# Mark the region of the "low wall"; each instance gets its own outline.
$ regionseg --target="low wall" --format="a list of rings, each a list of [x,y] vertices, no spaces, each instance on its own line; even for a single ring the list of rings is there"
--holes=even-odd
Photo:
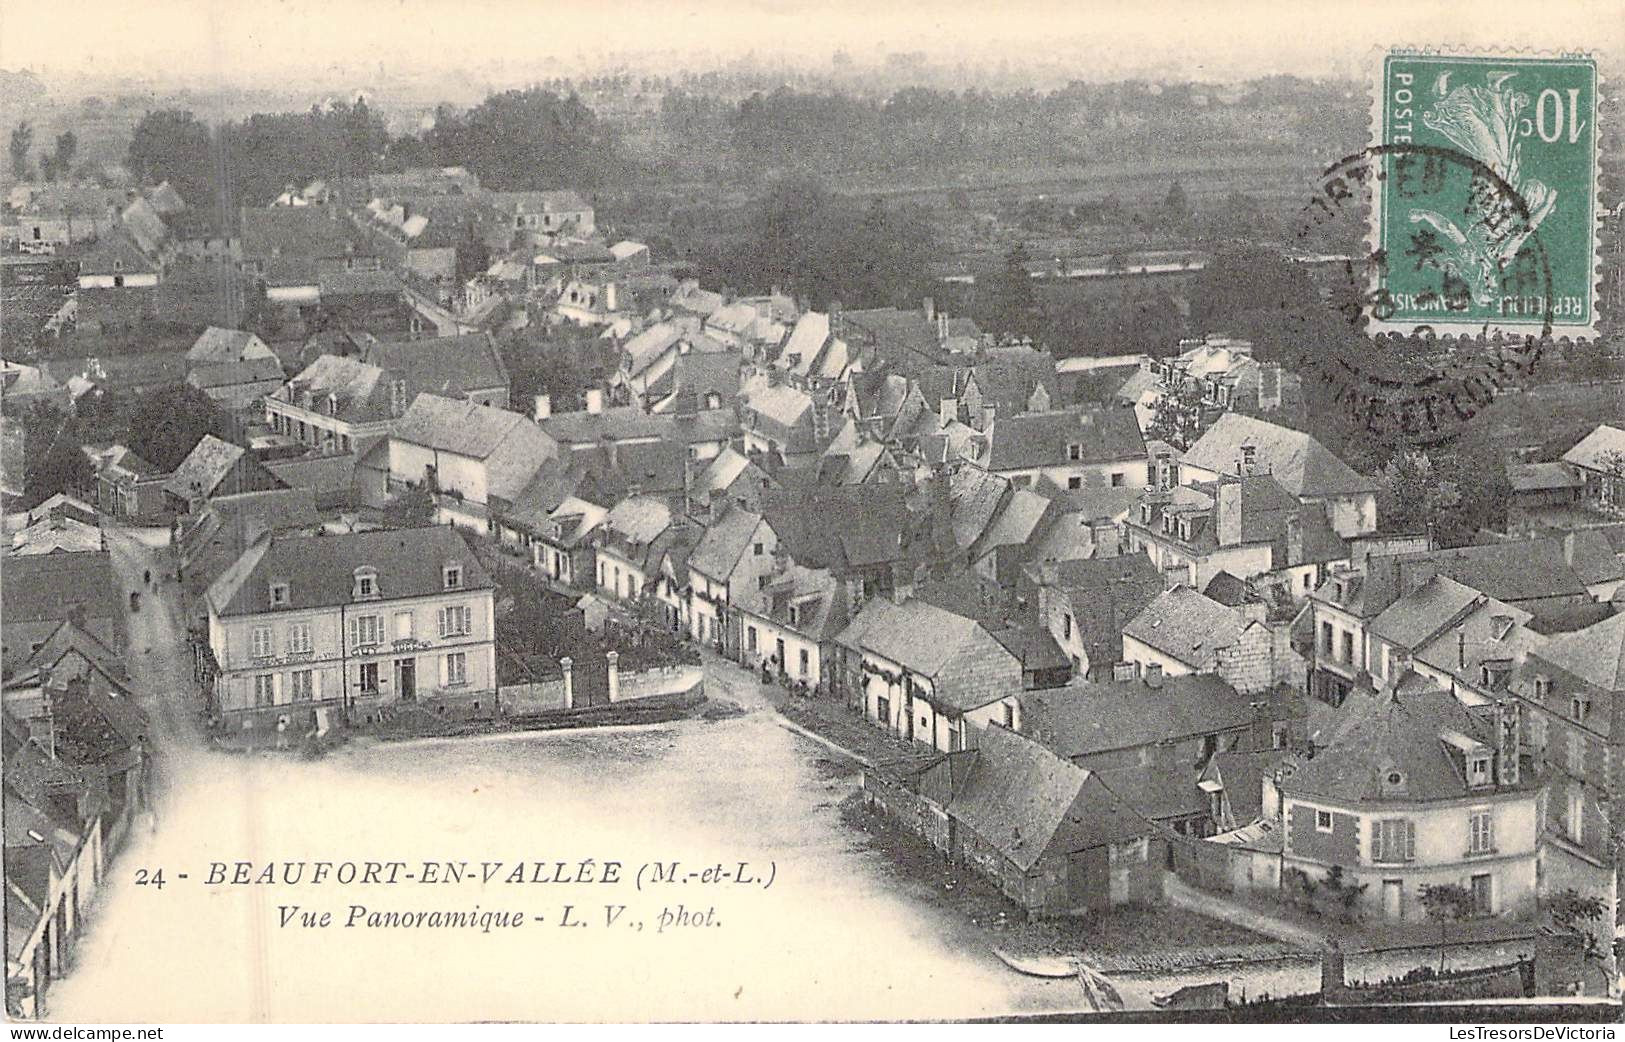
[[[900,827],[923,839],[942,854],[951,855],[950,844],[951,833],[948,815],[942,807],[873,770],[864,770],[862,777],[861,788],[866,805],[885,816]]]
[[[504,685],[499,688],[500,704],[508,715],[522,715],[563,709],[567,708],[564,682],[561,678],[556,680],[522,684]]]
[[[700,684],[703,678],[703,669],[699,666],[673,666],[632,673],[622,672],[618,675],[617,703],[642,698],[655,697],[689,690]]]

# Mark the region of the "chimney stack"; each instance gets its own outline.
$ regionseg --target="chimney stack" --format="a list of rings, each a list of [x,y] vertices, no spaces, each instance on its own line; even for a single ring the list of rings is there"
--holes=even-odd
[[[1302,564],[1304,556],[1302,522],[1301,518],[1296,512],[1286,517],[1284,537],[1285,543],[1286,565],[1290,567]]]
[[[1215,532],[1218,545],[1222,547],[1238,546],[1242,540],[1241,481],[1227,478],[1220,474],[1216,492],[1215,515]]]
[[[934,304],[934,298],[927,296],[922,299],[922,311],[927,322],[934,322],[936,315]]]
[[[550,395],[545,393],[535,395],[533,417],[538,423],[551,417],[551,402]]]
[[[914,575],[912,565],[902,560],[897,560],[892,563],[892,599],[895,604],[903,604],[913,596],[914,588]]]
[[[591,415],[601,414],[603,410],[603,391],[598,388],[592,388],[585,391],[585,408],[587,413]]]
[[[1147,687],[1154,689],[1160,689],[1163,681],[1163,666],[1159,663],[1146,663],[1144,669],[1144,680]]]

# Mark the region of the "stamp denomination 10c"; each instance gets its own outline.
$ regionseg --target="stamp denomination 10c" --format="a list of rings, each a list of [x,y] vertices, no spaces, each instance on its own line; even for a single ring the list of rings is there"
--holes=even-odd
[[[1598,99],[1596,62],[1590,57],[1510,58],[1392,52],[1382,62],[1376,144],[1382,153],[1371,211],[1374,256],[1369,332],[1413,332],[1421,326],[1443,336],[1592,336],[1596,333],[1595,269],[1597,253]]]

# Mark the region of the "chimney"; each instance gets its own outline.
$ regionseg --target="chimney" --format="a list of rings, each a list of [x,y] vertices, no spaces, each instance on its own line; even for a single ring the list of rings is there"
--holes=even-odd
[[[947,315],[939,312],[936,316],[937,336],[939,345],[944,345],[948,342],[949,330]]]
[[[593,415],[601,414],[603,410],[603,391],[598,388],[592,388],[585,391],[585,409],[588,414]]]
[[[534,402],[533,419],[539,422],[548,419],[551,415],[551,402],[550,395],[545,393],[535,395]]]
[[[1222,547],[1231,547],[1241,544],[1242,537],[1241,482],[1221,475],[1218,481],[1215,512],[1215,531],[1218,544]]]
[[[1504,786],[1516,786],[1519,782],[1519,752],[1521,744],[1521,712],[1517,701],[1503,699],[1495,703],[1496,744],[1497,748],[1496,763],[1497,783]]]
[[[606,311],[613,312],[617,310],[617,285],[613,282],[607,282],[604,287],[604,305]]]
[[[1116,682],[1132,681],[1137,675],[1137,667],[1135,662],[1118,662],[1112,666],[1112,679]]]
[[[1574,562],[1574,556],[1575,544],[1577,533],[1570,531],[1564,534],[1562,538],[1563,554],[1566,565],[1572,566]]]
[[[1304,556],[1302,524],[1301,518],[1296,512],[1286,517],[1284,534],[1286,559],[1285,564],[1289,567],[1296,566],[1303,563]]]
[[[895,604],[903,604],[912,597],[914,590],[914,575],[912,566],[905,561],[897,560],[892,563],[892,599]]]
[[[1144,681],[1147,687],[1154,689],[1160,689],[1163,681],[1163,666],[1159,663],[1146,663],[1144,669]]]
[[[936,315],[934,304],[934,298],[927,296],[922,299],[922,311],[925,318],[928,322],[934,322]]]

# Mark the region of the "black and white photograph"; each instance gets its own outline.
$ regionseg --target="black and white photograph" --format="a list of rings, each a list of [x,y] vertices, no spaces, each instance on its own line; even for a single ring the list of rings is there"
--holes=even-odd
[[[258,0],[0,2],[0,721],[7,1037],[217,1038],[237,1025],[342,1025],[382,1039],[381,1025],[931,1024],[1234,1025],[1269,1034],[1336,1022],[1441,1039],[1512,1024],[1528,1039],[1613,1039],[1625,960],[1625,456],[1625,11],[1617,1],[907,0]]]

